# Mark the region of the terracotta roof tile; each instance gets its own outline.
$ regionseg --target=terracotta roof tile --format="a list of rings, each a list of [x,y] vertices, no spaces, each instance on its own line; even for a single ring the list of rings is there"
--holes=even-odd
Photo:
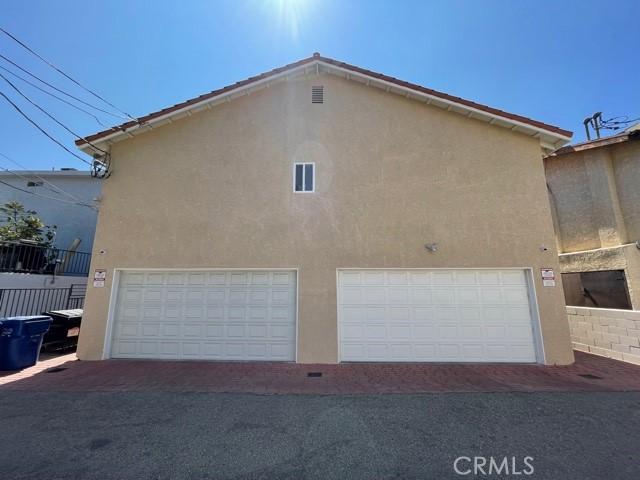
[[[406,88],[438,98],[479,110],[511,120],[523,123],[557,134],[567,137],[571,137],[573,132],[519,115],[511,113],[431,89],[386,75],[368,70],[323,56],[316,52],[310,57],[298,61],[249,78],[160,110],[151,113],[138,118],[138,122],[130,121],[106,130],[101,131],[76,141],[76,145],[80,146],[89,142],[93,142],[114,133],[123,132],[134,126],[148,122],[162,116],[202,102],[233,90],[301,66],[318,61]]]

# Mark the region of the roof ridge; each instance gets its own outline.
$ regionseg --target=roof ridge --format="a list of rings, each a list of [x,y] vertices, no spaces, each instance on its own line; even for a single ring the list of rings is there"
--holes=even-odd
[[[571,137],[573,133],[555,126],[520,115],[512,113],[426,87],[327,57],[322,56],[319,52],[314,52],[311,56],[302,59],[214,90],[139,117],[136,121],[129,121],[75,141],[77,146],[81,146],[119,132],[124,132],[133,127],[144,124],[158,117],[202,102],[231,91],[313,62],[320,62],[390,83],[448,101],[479,110],[510,120],[524,123],[566,137]]]

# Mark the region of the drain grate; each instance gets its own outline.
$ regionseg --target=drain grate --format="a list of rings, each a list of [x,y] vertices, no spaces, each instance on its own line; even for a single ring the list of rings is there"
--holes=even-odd
[[[307,375],[309,377],[322,377],[322,372],[308,372]]]
[[[587,373],[588,374],[579,374],[577,375],[587,379],[599,380],[603,378],[602,377],[595,375]]]
[[[65,367],[53,367],[43,371],[45,372],[43,373],[57,373],[68,369]]]

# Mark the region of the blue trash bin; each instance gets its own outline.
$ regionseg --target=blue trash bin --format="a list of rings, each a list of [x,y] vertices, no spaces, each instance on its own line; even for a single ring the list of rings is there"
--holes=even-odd
[[[0,370],[18,370],[35,365],[38,359],[44,335],[49,329],[52,319],[47,316],[27,316],[23,317],[12,317],[4,319],[0,319]]]

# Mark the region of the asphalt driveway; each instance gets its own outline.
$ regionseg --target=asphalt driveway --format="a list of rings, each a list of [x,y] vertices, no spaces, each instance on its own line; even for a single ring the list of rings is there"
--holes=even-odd
[[[458,393],[415,395],[359,395],[355,396],[267,395],[190,392],[68,392],[0,391],[2,422],[0,430],[0,479],[197,479],[230,478],[408,479],[511,478],[515,475],[457,475],[452,467],[456,457],[493,457],[498,461],[515,458],[516,471],[524,471],[523,457],[532,457],[533,475],[520,475],[515,478],[556,479],[640,479],[640,392],[538,393]],[[473,464],[464,459],[457,465],[463,473]]]

